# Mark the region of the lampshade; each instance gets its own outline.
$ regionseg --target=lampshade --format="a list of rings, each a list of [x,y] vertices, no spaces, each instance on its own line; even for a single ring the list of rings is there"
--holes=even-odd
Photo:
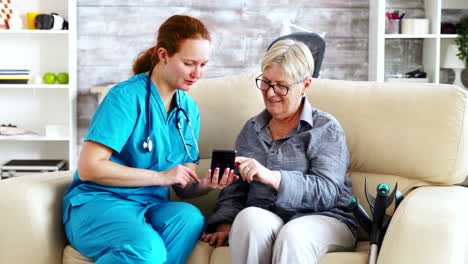
[[[455,44],[450,44],[447,48],[446,52],[445,57],[441,66],[443,68],[459,69],[463,69],[466,67],[465,66],[462,60],[460,60],[456,54],[458,53],[458,46]]]

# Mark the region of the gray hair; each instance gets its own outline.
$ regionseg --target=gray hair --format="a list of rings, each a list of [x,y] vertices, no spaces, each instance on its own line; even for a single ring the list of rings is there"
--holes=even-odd
[[[285,39],[275,43],[266,53],[263,58],[261,63],[262,73],[267,68],[275,65],[281,67],[289,77],[298,80],[302,80],[313,75],[314,67],[314,60],[309,48],[303,42],[290,39]]]

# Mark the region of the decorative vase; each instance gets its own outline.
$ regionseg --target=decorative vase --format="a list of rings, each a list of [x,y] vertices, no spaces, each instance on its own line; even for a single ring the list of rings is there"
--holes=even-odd
[[[23,23],[19,15],[19,12],[15,9],[13,9],[12,12],[11,16],[8,22],[10,31],[11,30],[21,30],[23,27]]]

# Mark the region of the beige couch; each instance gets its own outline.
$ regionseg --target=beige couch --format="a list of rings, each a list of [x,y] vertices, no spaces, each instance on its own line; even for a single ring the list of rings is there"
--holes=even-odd
[[[468,146],[466,142],[468,133],[467,92],[449,85],[380,83],[327,80],[314,80],[309,98],[313,105],[334,115],[341,123],[345,130],[351,156],[349,174],[353,182],[354,193],[361,201],[365,201],[363,194],[363,182],[366,176],[372,193],[378,183],[389,183],[392,187],[397,180],[400,188],[406,197],[394,215],[383,243],[378,260],[379,264],[396,263],[468,263],[468,188],[454,185],[463,181],[468,173]],[[48,263],[91,263],[67,245],[61,222],[61,197],[72,176],[72,172],[60,172],[9,179],[0,182],[0,263]],[[256,73],[237,76],[202,80],[190,93],[198,101],[201,114],[201,125],[200,148],[202,158],[199,175],[203,175],[208,166],[211,150],[232,148],[237,134],[246,120],[264,109],[260,92],[256,89],[253,81]],[[229,247],[213,248],[203,242],[199,242],[187,263],[229,263]],[[368,242],[359,242],[356,252],[328,253],[319,263],[366,263],[368,255]],[[197,205],[206,216],[210,214],[217,196],[215,191],[209,195],[188,201]]]

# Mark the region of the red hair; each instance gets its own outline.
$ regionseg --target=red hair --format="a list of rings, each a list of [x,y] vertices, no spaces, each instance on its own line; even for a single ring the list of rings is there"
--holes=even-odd
[[[157,53],[158,48],[166,48],[169,57],[172,56],[179,51],[182,42],[187,39],[205,39],[211,42],[211,36],[205,25],[199,20],[190,16],[180,15],[174,15],[167,19],[160,27],[158,31],[157,45],[139,54],[133,66],[133,73],[137,74],[149,71],[153,67],[160,61]]]

